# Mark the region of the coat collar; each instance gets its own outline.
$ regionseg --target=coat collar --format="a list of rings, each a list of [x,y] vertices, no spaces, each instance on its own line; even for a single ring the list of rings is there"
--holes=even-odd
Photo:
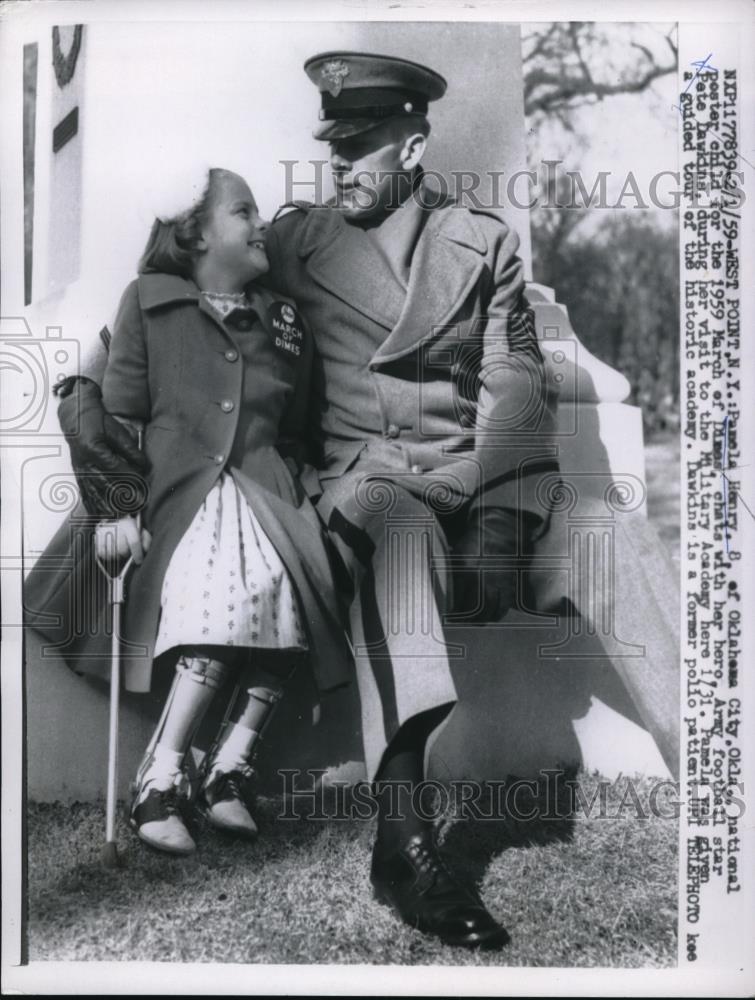
[[[193,280],[176,275],[159,272],[140,274],[137,280],[140,304],[147,311],[178,302],[193,302],[215,319],[220,319],[210,306]],[[267,326],[267,308],[274,302],[281,301],[293,305],[292,299],[274,292],[256,283],[252,283],[247,288],[247,296],[251,307],[255,309],[263,322]]]
[[[141,306],[147,312],[168,305],[180,303],[193,303],[234,346],[239,349],[235,333],[220,317],[205,298],[194,281],[180,276],[158,272],[141,274],[138,279],[138,289]],[[268,330],[267,317],[263,316],[263,322]]]
[[[139,274],[137,281],[140,303],[143,309],[149,310],[180,301],[198,301],[200,294],[200,290],[192,280],[176,275],[159,272]]]
[[[197,301],[201,295],[200,289],[192,279],[161,272],[149,272],[138,276],[139,295],[142,308],[150,309],[178,301]],[[263,286],[256,281],[247,286],[247,294],[252,304],[255,298],[262,300],[266,305],[275,300],[281,300],[291,303],[289,298]]]
[[[364,247],[369,237],[357,227],[351,226],[338,211],[329,206],[311,208],[299,234],[297,250],[313,280],[352,307],[388,330],[388,336],[372,359],[373,364],[384,363],[410,352],[439,326],[446,324],[479,278],[488,246],[484,232],[467,209],[441,194],[423,179],[415,195],[396,212],[407,213],[407,221],[390,218],[387,223],[396,226],[397,243],[391,250],[399,255],[405,250],[400,241],[419,237],[413,249],[408,288],[397,303],[387,290],[396,286],[396,277],[376,247],[369,257],[370,267],[365,267]]]
[[[238,348],[237,338],[239,333],[231,324],[224,322],[199,289],[194,281],[180,276],[157,272],[140,275],[137,280],[141,307],[146,311],[172,304],[183,303],[193,303],[214,325],[218,330]],[[256,312],[263,327],[270,337],[275,337],[269,308],[285,303],[294,306],[293,301],[287,297],[274,292],[255,283],[251,283],[247,288],[247,297],[252,308]]]

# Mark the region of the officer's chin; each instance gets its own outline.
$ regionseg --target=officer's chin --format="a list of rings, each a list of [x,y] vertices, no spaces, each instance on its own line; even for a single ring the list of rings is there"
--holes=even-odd
[[[337,206],[346,219],[359,220],[365,220],[380,215],[384,209],[379,200],[373,192],[362,191],[360,192],[351,192],[347,195],[343,195],[337,201]]]

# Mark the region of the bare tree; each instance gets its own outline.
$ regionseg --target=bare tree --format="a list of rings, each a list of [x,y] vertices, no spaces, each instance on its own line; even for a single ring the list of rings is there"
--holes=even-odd
[[[610,96],[641,92],[650,86],[655,79],[676,71],[678,60],[675,25],[663,31],[653,25],[631,24],[601,24],[574,21],[532,25],[523,36],[523,54],[525,114],[535,128],[545,120],[557,118],[568,131],[572,129],[571,112],[580,107],[597,103]]]
[[[658,79],[676,71],[678,62],[674,25],[558,22],[528,25],[523,31],[524,100],[531,163],[540,173],[540,198],[531,213],[534,278],[556,289],[559,300],[565,303],[582,342],[599,357],[624,372],[630,380],[634,401],[641,405],[647,431],[673,426],[678,416],[678,246],[676,234],[649,217],[627,215],[623,212],[601,212],[598,219],[588,207],[575,202],[574,189],[568,175],[551,173],[546,167],[558,155],[579,158],[595,134],[584,126],[591,117],[578,112],[618,95],[637,95],[638,105],[646,104],[641,95]],[[589,231],[582,225],[592,220]]]
[[[571,184],[565,175],[555,177],[545,176],[541,186],[543,203],[549,208],[537,207],[531,216],[532,224],[533,250],[536,255],[537,279],[547,285],[556,285],[558,278],[565,247],[574,232],[587,215],[587,209],[572,204],[574,200]]]

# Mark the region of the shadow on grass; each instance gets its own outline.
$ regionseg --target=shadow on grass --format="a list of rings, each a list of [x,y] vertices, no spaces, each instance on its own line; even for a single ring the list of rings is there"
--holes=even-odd
[[[557,843],[569,843],[573,840],[575,827],[573,785],[576,781],[577,771],[573,766],[556,769],[537,779],[523,779],[511,775],[505,782],[484,784],[472,807],[469,802],[453,803],[439,830],[442,851],[457,872],[479,885],[493,861],[506,851],[515,848],[542,846]]]
[[[124,869],[103,869],[100,858],[105,829],[102,802],[70,807],[59,804],[29,807],[28,927],[30,957],[35,960],[109,960],[294,964],[311,963],[616,966],[671,965],[676,958],[676,824],[652,814],[640,822],[632,810],[621,810],[623,785],[606,787],[606,810],[594,808],[592,796],[605,780],[581,773],[582,794],[577,800],[563,770],[558,783],[518,783],[512,778],[503,787],[503,805],[517,786],[516,810],[499,811],[499,798],[474,803],[486,820],[451,802],[439,821],[442,851],[457,872],[479,885],[487,906],[512,932],[512,944],[501,953],[484,954],[449,948],[399,923],[391,911],[372,900],[369,882],[370,853],[376,830],[374,819],[335,818],[348,801],[343,790],[324,794],[325,815],[320,819],[290,816],[281,798],[259,800],[260,839],[252,844],[227,839],[199,820],[192,827],[198,850],[189,858],[174,858],[148,850],[127,828],[122,811],[117,834],[127,862]],[[638,788],[643,801],[652,786],[641,782]]]

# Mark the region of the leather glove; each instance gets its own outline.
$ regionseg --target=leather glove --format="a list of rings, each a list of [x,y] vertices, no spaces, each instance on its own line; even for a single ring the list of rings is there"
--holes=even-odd
[[[463,534],[453,549],[453,556],[462,557],[454,570],[454,613],[463,617],[466,623],[497,623],[515,603],[517,592],[517,569],[513,567],[485,569],[480,564],[484,556],[515,556],[523,549],[516,544],[521,520],[515,511],[502,508],[492,508],[484,511],[478,510],[473,511]]]
[[[70,448],[71,461],[83,503],[88,513],[99,518],[116,518],[135,513],[143,508],[147,500],[148,488],[144,477],[149,468],[149,461],[139,449],[131,433],[104,409],[100,388],[94,381],[84,377],[69,377],[55,387],[60,402],[58,410],[59,423]]]

